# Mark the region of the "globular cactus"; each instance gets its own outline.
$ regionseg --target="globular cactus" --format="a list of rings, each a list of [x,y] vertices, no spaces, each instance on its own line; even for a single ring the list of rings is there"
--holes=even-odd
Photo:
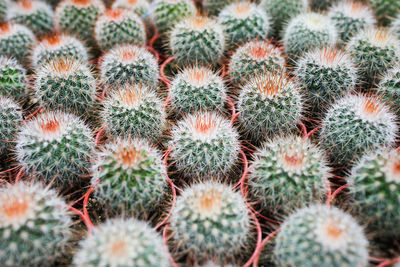
[[[338,0],[310,0],[309,6],[314,10],[319,11],[323,11],[328,9],[332,6],[338,2],[340,1]]]
[[[240,1],[238,0],[205,0],[202,2],[205,12],[210,16],[218,16],[221,10],[227,6],[231,4]]]
[[[86,117],[93,115],[94,109],[97,103],[96,96],[96,92],[97,82],[93,75],[92,71],[86,63],[79,60],[64,58],[55,58],[54,60],[49,62],[38,68],[36,74],[36,78],[34,86],[34,93],[40,104],[47,110],[62,110],[79,116]]]
[[[27,58],[31,53],[32,49],[36,42],[36,39],[32,31],[25,26],[19,24],[15,24],[7,22],[0,25],[0,56],[13,57],[21,63],[27,63]]]
[[[275,47],[270,41],[259,41],[251,41],[239,47],[232,56],[229,65],[229,75],[232,81],[236,84],[243,84],[255,77],[269,71],[285,70],[285,60],[280,51],[279,48]]]
[[[127,85],[114,91],[103,103],[104,107],[100,115],[101,118],[106,131],[108,133],[112,136],[127,136],[146,138],[156,141],[160,139],[163,132],[166,128],[166,114],[163,108],[163,103],[153,91],[147,87],[139,85]]]
[[[27,76],[26,71],[15,59],[2,56],[0,56],[0,94],[4,96],[8,96],[14,98],[18,100],[22,99],[26,96],[27,92],[27,88],[28,80]]]
[[[300,84],[305,90],[306,100],[309,104],[309,112],[313,119],[320,119],[321,114],[337,99],[341,97],[347,92],[352,91],[355,87],[358,76],[357,75],[357,70],[351,56],[343,51],[333,47],[326,47],[324,48],[319,48],[307,53],[299,59],[294,72],[297,79]]]
[[[140,17],[130,10],[116,8],[118,9],[111,9],[107,10],[104,14],[99,17],[95,25],[95,36],[98,44],[101,49],[106,51],[117,45],[129,44],[141,46],[145,44],[146,38],[146,34],[143,21]]]
[[[137,83],[151,87],[155,87],[158,83],[159,70],[157,61],[151,53],[144,48],[130,45],[116,47],[107,52],[102,59],[100,67],[101,76],[101,80],[105,85],[115,89],[128,84]]]
[[[393,20],[390,25],[390,32],[392,32],[392,33],[397,35],[398,38],[400,38],[400,14],[394,19]]]
[[[222,25],[221,25],[212,19],[206,17],[199,16],[195,17],[191,17],[184,19],[175,25],[170,34],[169,47],[172,55],[180,65],[192,65],[196,64],[203,65],[216,65],[221,57],[224,55],[225,43],[225,34]]]
[[[277,137],[265,143],[256,151],[253,162],[250,168],[249,180],[250,190],[257,201],[270,212],[279,214],[291,212],[296,208],[303,207],[312,203],[321,202],[327,194],[329,182],[330,172],[326,158],[322,150],[308,139],[293,135],[289,135],[284,137]]]
[[[373,12],[370,7],[359,2],[352,1],[347,0],[337,4],[330,9],[328,15],[334,23],[338,32],[341,44],[345,44],[355,35],[360,31],[373,27],[376,22]]]
[[[105,6],[101,0],[62,0],[57,6],[55,13],[55,23],[57,29],[64,32],[75,36],[88,44],[91,44],[95,42],[95,35],[94,30],[95,24],[99,16],[103,14],[105,10]]]
[[[350,187],[350,191],[357,216],[363,221],[367,222],[369,229],[379,236],[399,236],[400,228],[400,201],[398,194],[400,187],[400,153],[394,149],[385,149],[377,151],[369,152],[355,165],[348,180]]]
[[[342,211],[337,208],[319,205],[314,205],[309,207],[298,210],[288,217],[282,225],[276,238],[273,252],[277,266],[303,266],[318,267],[322,266],[343,267],[350,267],[354,266],[365,267],[368,265],[368,242],[362,228],[352,216]]]
[[[175,207],[172,211],[170,219],[170,227],[172,234],[172,245],[178,248],[191,258],[193,258],[198,262],[208,261],[215,258],[220,262],[225,262],[231,260],[251,242],[251,225],[252,221],[245,203],[240,193],[232,190],[230,186],[211,181],[196,184],[184,190],[181,195],[177,198]]]
[[[113,9],[118,8],[122,8],[130,10],[134,12],[139,16],[142,16],[148,13],[150,9],[150,3],[146,0],[117,0],[113,2],[112,7]]]
[[[239,124],[242,131],[248,138],[255,142],[259,142],[264,140],[268,137],[279,134],[287,133],[295,129],[302,118],[303,106],[303,102],[299,85],[295,82],[291,80],[282,72],[266,72],[265,74],[257,76],[244,85],[240,92],[237,109],[239,114]]]
[[[54,180],[54,186],[60,186],[67,187],[73,184],[79,184],[83,176],[88,174],[90,166],[89,160],[94,149],[94,139],[90,130],[80,119],[71,114],[56,111],[43,113],[28,121],[22,126],[16,140],[16,156],[17,160],[26,173],[34,175],[49,182]]]
[[[260,7],[262,7],[267,13],[270,16],[271,20],[272,35],[276,37],[280,37],[282,31],[289,20],[297,15],[306,11],[308,7],[308,0],[261,0]]]
[[[234,3],[224,8],[220,13],[218,17],[218,22],[224,27],[227,40],[226,49],[232,49],[251,40],[261,40],[265,39],[271,30],[270,20],[265,10],[259,8],[255,3],[245,2],[237,2],[239,3]]]
[[[0,153],[5,154],[9,153],[14,148],[16,135],[23,121],[23,116],[21,107],[16,102],[9,98],[0,95]]]
[[[51,32],[53,28],[53,20],[54,14],[51,6],[45,2],[38,0],[23,0],[12,3],[7,10],[7,19],[14,22],[18,24],[24,25],[30,29],[31,29],[34,34],[38,36],[42,36]]]
[[[387,71],[382,77],[375,91],[381,96],[382,100],[388,104],[395,111],[397,115],[400,115],[400,64],[396,63],[394,67]]]
[[[170,265],[168,250],[163,241],[156,231],[151,228],[147,223],[133,219],[121,219],[110,219],[100,225],[94,227],[93,232],[80,242],[80,247],[73,259],[73,266],[82,266],[93,267],[102,265],[105,266],[124,266],[147,267],[169,267]]]
[[[334,46],[337,41],[337,31],[334,24],[328,16],[317,13],[311,12],[309,13],[304,13],[297,16],[290,20],[285,30],[283,40],[285,51],[290,57],[291,60],[297,60],[300,55],[308,51],[326,46]]]
[[[170,157],[173,162],[175,162],[177,169],[186,176],[193,177],[223,176],[228,174],[238,161],[239,148],[238,134],[235,129],[231,126],[230,122],[220,115],[214,112],[199,112],[187,116],[176,124],[171,133],[171,138],[169,145],[172,151]]]
[[[349,54],[351,54],[358,68],[360,77],[367,86],[371,86],[379,80],[379,76],[383,74],[395,64],[400,58],[400,42],[394,34],[385,29],[372,28],[359,32],[358,34],[351,38],[346,49]]]
[[[190,67],[183,70],[179,73],[178,73],[172,81],[170,89],[171,103],[172,108],[178,113],[191,113],[203,110],[210,110],[223,111],[225,102],[227,97],[227,89],[222,78],[207,67]]]
[[[37,183],[31,183],[19,182],[15,184],[8,184],[0,187],[0,234],[1,238],[0,249],[0,261],[3,266],[54,266],[55,260],[65,252],[72,234],[71,229],[72,222],[68,208],[64,200],[57,196],[56,191]]]
[[[166,167],[163,162],[161,153],[144,139],[117,138],[117,139],[107,144],[103,150],[97,153],[93,167],[93,173],[92,184],[95,185],[95,198],[104,205],[111,208],[114,211],[120,211],[126,213],[130,212],[138,216],[145,214],[145,215],[157,205],[165,192],[166,186]]]
[[[4,22],[6,19],[7,14],[9,5],[10,5],[10,1],[8,0],[0,0],[0,22]]]
[[[357,160],[367,151],[376,149],[382,146],[388,146],[393,145],[397,136],[398,129],[395,115],[391,113],[387,105],[380,101],[376,96],[356,95],[348,95],[338,100],[327,112],[322,122],[322,127],[320,133],[320,139],[322,147],[328,152],[331,157],[332,162],[342,166],[349,166]]]
[[[74,37],[68,35],[62,34],[52,34],[47,37],[42,39],[39,44],[35,46],[32,52],[32,65],[36,68],[43,65],[55,60],[66,59],[73,59],[80,60],[84,62],[88,61],[88,54],[86,48],[82,42]]]
[[[374,10],[380,24],[384,25],[388,25],[392,19],[393,20],[400,12],[400,2],[396,0],[369,0],[370,3]]]
[[[153,14],[152,12],[153,19],[160,33],[163,34],[174,28],[177,23],[186,17],[192,16],[196,14],[196,8],[192,0],[155,0],[153,5]]]

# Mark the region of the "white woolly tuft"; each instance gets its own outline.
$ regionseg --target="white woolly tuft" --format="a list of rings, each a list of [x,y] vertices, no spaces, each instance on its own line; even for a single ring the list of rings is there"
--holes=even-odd
[[[355,37],[351,38],[350,43],[349,41],[348,47],[355,46],[358,42],[363,41],[368,42],[370,45],[383,48],[388,48],[395,49],[396,55],[400,57],[400,42],[395,34],[389,30],[384,28],[369,28],[358,33]]]
[[[117,0],[113,2],[112,8],[124,8],[129,9],[134,11],[139,10],[148,10],[150,7],[150,5],[148,1],[146,0]]]
[[[3,109],[13,109],[15,113],[16,112],[20,113],[20,117],[22,118],[22,114],[21,107],[10,98],[4,96],[0,96],[0,107]],[[0,63],[1,65],[1,61]]]
[[[373,10],[367,5],[363,4],[362,3],[349,0],[345,0],[345,1],[340,2],[332,7],[329,11],[328,16],[331,17],[336,14],[342,14],[347,17],[355,19],[361,19],[365,21],[366,25],[373,25],[377,22],[376,21]]]
[[[35,43],[36,41],[36,39],[34,35],[30,29],[23,25],[19,24],[8,23],[8,28],[4,27],[0,29],[0,40],[9,38],[10,37],[14,35],[19,34],[28,35]]]
[[[44,12],[50,15],[51,16],[53,16],[53,11],[51,6],[45,2],[44,1],[32,0],[23,0],[21,1],[15,1],[17,2],[12,1],[7,10],[7,20],[11,20],[16,17],[22,15],[29,15],[34,13],[38,11]]]
[[[5,67],[11,67],[17,69],[25,75],[26,74],[26,70],[22,67],[16,59],[12,58],[10,58],[0,55],[0,69],[1,69]]]
[[[192,67],[186,68],[175,76],[174,81],[183,80],[192,85],[193,86],[197,86],[199,87],[208,85],[216,83],[218,87],[224,87],[224,83],[222,78],[218,75],[214,73],[210,68],[204,67],[194,66],[196,67]]]
[[[231,61],[235,61],[239,58],[244,54],[250,57],[255,60],[260,61],[267,60],[272,57],[279,60],[277,63],[283,67],[285,63],[285,60],[279,48],[275,47],[271,42],[267,41],[262,41],[254,40],[256,41],[251,41],[239,47],[233,55]]]

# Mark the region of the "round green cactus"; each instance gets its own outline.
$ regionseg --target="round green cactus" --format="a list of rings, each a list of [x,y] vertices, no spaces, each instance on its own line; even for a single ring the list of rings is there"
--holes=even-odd
[[[262,40],[266,38],[271,29],[270,20],[266,12],[258,7],[255,3],[245,2],[237,2],[239,3],[234,3],[224,8],[220,13],[218,17],[219,23],[224,27],[227,40],[226,49],[232,49],[251,40]]]
[[[198,263],[216,258],[221,262],[232,260],[241,249],[251,241],[251,219],[245,203],[240,193],[232,190],[230,186],[210,181],[196,184],[184,190],[181,195],[177,198],[175,207],[172,211],[170,219],[170,227],[173,234],[171,243],[191,258],[194,258]]]
[[[12,150],[15,145],[14,141],[20,126],[23,122],[23,116],[21,107],[11,99],[0,95],[0,154],[6,154]]]
[[[261,205],[271,212],[281,214],[291,212],[296,208],[303,207],[309,204],[322,201],[327,194],[329,182],[328,179],[330,177],[328,163],[322,150],[307,139],[292,135],[284,137],[277,137],[265,143],[261,148],[257,150],[252,164],[250,168],[249,185],[254,198],[259,201]]]
[[[17,99],[17,100],[22,99],[27,95],[27,86],[28,80],[27,76],[26,71],[15,59],[2,56],[0,56],[0,94],[4,96],[8,96]]]
[[[338,100],[327,112],[322,122],[322,127],[320,133],[320,139],[322,147],[328,152],[331,157],[331,161],[339,165],[344,166],[350,165],[360,158],[365,151],[377,149],[382,146],[389,146],[394,144],[397,134],[398,129],[395,115],[390,112],[388,107],[375,96],[367,96],[361,95],[348,95]]]
[[[129,85],[131,86],[126,86],[112,92],[110,96],[104,101],[104,107],[100,114],[102,121],[107,133],[108,133],[112,136],[127,136],[146,138],[156,141],[160,139],[164,130],[166,129],[166,114],[163,108],[163,102],[156,96],[155,92],[147,87],[138,85]]]
[[[62,256],[68,245],[72,233],[71,228],[72,222],[68,208],[64,200],[58,197],[56,191],[43,186],[38,183],[31,183],[19,182],[15,184],[10,184],[0,187],[0,233],[2,240],[0,244],[0,261],[3,266],[52,266],[57,258]]]
[[[373,8],[378,19],[380,24],[384,25],[388,25],[390,22],[392,20],[399,14],[400,10],[400,2],[396,0],[369,0],[369,1]]]
[[[216,65],[221,57],[224,55],[225,43],[225,36],[224,31],[221,25],[212,19],[205,17],[188,17],[190,18],[184,19],[175,25],[170,34],[169,46],[172,55],[180,65],[184,66],[197,64],[202,65]]]
[[[163,162],[161,153],[144,139],[130,139],[119,138],[106,145],[102,151],[97,153],[95,161],[93,165],[93,175],[92,182],[95,186],[95,198],[104,205],[110,207],[113,211],[130,212],[138,216],[143,213],[148,213],[149,210],[153,210],[165,193],[167,174],[166,167]]]
[[[90,130],[84,123],[74,115],[57,111],[44,113],[25,123],[21,128],[16,139],[16,154],[17,160],[24,170],[29,174],[35,175],[49,182],[54,180],[54,186],[58,186],[69,187],[70,185],[79,183],[84,175],[88,174],[90,166],[89,160],[94,149],[94,142],[92,134]]]
[[[268,41],[251,41],[241,46],[240,46],[232,56],[229,65],[229,74],[232,81],[236,84],[243,84],[256,77],[268,71],[285,70],[285,60],[280,51],[280,50]]]
[[[394,67],[387,71],[385,75],[382,78],[375,90],[382,98],[382,99],[386,104],[391,106],[392,110],[396,112],[397,115],[400,115],[400,64],[396,63]]]
[[[88,236],[80,242],[80,247],[73,259],[74,266],[85,266],[89,267],[102,266],[124,266],[147,267],[170,267],[168,249],[164,244],[162,239],[155,230],[152,229],[147,223],[133,219],[109,219],[104,223],[95,227],[92,234]]]
[[[202,110],[212,110],[223,111],[225,102],[227,97],[227,92],[228,90],[224,83],[223,79],[218,75],[206,67],[191,67],[185,69],[174,77],[172,81],[170,90],[171,100],[171,105],[177,113],[187,113],[196,112]]]
[[[139,16],[142,16],[148,13],[150,9],[150,3],[146,0],[117,0],[113,2],[112,7],[114,9],[118,8],[122,8],[130,10],[134,12]]]
[[[227,6],[231,4],[240,1],[238,0],[205,0],[202,2],[204,10],[209,16],[218,16],[221,10]]]
[[[303,266],[318,267],[322,266],[343,267],[350,267],[354,266],[365,267],[368,265],[368,242],[362,228],[353,217],[337,208],[319,205],[316,205],[301,209],[289,216],[281,226],[280,231],[277,235],[273,252],[277,266]]]

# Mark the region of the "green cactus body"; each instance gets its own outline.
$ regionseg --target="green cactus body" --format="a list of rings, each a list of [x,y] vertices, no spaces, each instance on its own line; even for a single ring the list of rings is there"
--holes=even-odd
[[[204,0],[203,3],[203,7],[206,13],[210,16],[218,16],[221,10],[222,10],[227,6],[231,4],[240,1],[238,0]]]
[[[390,32],[397,35],[397,38],[400,38],[400,14],[391,22],[390,27]]]
[[[382,78],[377,87],[376,92],[381,96],[383,101],[388,105],[395,111],[397,115],[400,115],[400,64],[397,63],[394,67],[389,70]]]
[[[265,139],[274,135],[288,133],[296,128],[301,119],[301,114],[303,110],[303,103],[298,84],[286,77],[284,73],[272,73],[268,72],[251,80],[242,87],[239,97],[238,105],[239,121],[240,128],[248,138],[256,142],[264,141]]]
[[[186,17],[192,16],[196,14],[196,8],[192,0],[155,0],[153,8],[153,19],[160,33],[164,34],[175,27],[176,24]]]
[[[332,47],[320,48],[307,53],[299,59],[294,73],[301,86],[307,90],[304,90],[306,100],[309,102],[309,110],[310,114],[313,119],[320,119],[321,113],[325,112],[327,108],[331,106],[335,100],[341,97],[346,93],[352,91],[355,87],[357,79],[357,70],[351,57],[343,51]]]
[[[375,96],[353,95],[347,95],[336,102],[327,112],[322,122],[322,127],[320,133],[320,139],[322,147],[328,152],[333,162],[343,166],[347,166],[360,158],[365,151],[377,149],[382,146],[389,146],[394,144],[398,129],[395,115],[390,112],[388,107],[384,104]]]
[[[247,207],[240,193],[232,190],[230,186],[211,181],[196,184],[184,190],[181,195],[177,198],[175,207],[172,211],[170,219],[170,227],[173,234],[172,239],[173,245],[198,262],[206,261],[214,258],[221,262],[225,262],[233,257],[251,241],[251,221]]]
[[[218,22],[224,27],[227,40],[226,49],[233,49],[240,45],[252,40],[261,40],[265,39],[270,31],[271,26],[270,23],[269,18],[265,10],[259,8],[256,4],[248,2],[238,2],[230,5],[224,8],[220,13],[218,17]]]
[[[54,14],[51,6],[45,2],[38,0],[24,0],[15,2],[10,5],[7,11],[7,19],[14,22],[18,24],[24,25],[30,29],[35,35],[39,37],[49,33],[53,30],[53,20]]]
[[[97,21],[95,27],[95,34],[97,42],[99,46],[102,50],[108,50],[117,45],[129,44],[141,46],[145,44],[146,38],[146,34],[143,22],[141,18],[132,11],[125,9],[110,9],[100,16]]]
[[[94,142],[91,131],[84,123],[74,115],[57,111],[58,112],[49,112],[41,114],[23,125],[18,133],[16,145],[16,154],[17,160],[25,171],[49,182],[54,180],[54,186],[64,186],[68,187],[81,181],[83,175],[87,175],[90,167],[90,161],[91,155],[94,149]]]
[[[12,24],[6,22],[0,26],[0,56],[3,56],[11,58],[12,57],[16,59],[21,63],[27,63],[27,58],[31,53],[32,49],[36,42],[35,37],[31,30],[24,26],[19,24]]]
[[[232,81],[236,84],[243,84],[256,77],[268,71],[285,70],[285,60],[280,51],[280,50],[268,41],[251,41],[238,48],[231,58],[229,66],[229,74]]]
[[[380,24],[384,25],[388,25],[390,22],[392,20],[399,14],[400,10],[400,2],[396,0],[369,0],[369,1],[375,12],[376,17],[377,17]]]
[[[170,95],[171,93],[171,105],[177,113],[187,113],[196,112],[202,110],[212,110],[223,111],[225,102],[227,97],[227,89],[222,78],[206,67],[194,67],[190,68],[187,68],[175,76],[171,84]]]
[[[310,0],[310,2],[309,4],[312,9],[317,11],[321,11],[328,10],[330,7],[339,2],[339,0]]]
[[[0,0],[0,22],[2,22],[6,21],[7,11],[8,13],[8,8],[10,4],[10,1],[8,0]]]
[[[373,12],[369,7],[359,2],[343,1],[332,7],[329,11],[328,15],[334,23],[337,29],[341,44],[345,44],[355,35],[360,31],[373,27],[376,22]]]
[[[88,54],[86,49],[83,43],[79,40],[71,36],[62,34],[54,34],[50,36],[41,40],[41,42],[33,49],[32,56],[32,65],[37,68],[50,62],[57,60],[66,59],[70,59],[79,60],[83,62],[88,62]]]
[[[11,99],[0,95],[0,154],[6,154],[12,150],[15,145],[14,141],[17,133],[20,126],[23,122],[22,114],[22,110],[20,106]]]
[[[368,242],[362,228],[353,217],[337,208],[327,206],[317,205],[301,209],[289,216],[281,226],[275,241],[275,246],[273,251],[277,266],[303,266],[318,267],[322,266],[341,267],[351,267],[355,266],[364,267],[368,266]]]
[[[0,95],[11,97],[18,100],[22,99],[26,96],[27,92],[27,78],[26,71],[15,59],[2,56],[0,56]]]
[[[206,17],[189,17],[177,23],[170,33],[170,37],[169,44],[172,55],[180,65],[186,66],[187,65],[216,65],[221,57],[224,55],[225,43],[225,37],[223,29],[221,25],[215,21]]]
[[[0,247],[0,261],[3,266],[54,266],[54,261],[64,253],[72,235],[71,230],[72,221],[65,201],[58,197],[56,191],[43,186],[38,183],[33,183],[17,182],[19,183],[5,185],[0,188],[0,234],[1,238]]]
[[[308,140],[310,139],[305,140],[301,137],[290,135],[286,137],[278,137],[267,142],[256,152],[255,157],[251,166],[249,180],[250,190],[256,199],[269,211],[280,214],[291,212],[296,208],[302,207],[309,204],[322,201],[327,194],[327,190],[329,183],[328,179],[330,170],[322,150]]]
[[[346,49],[347,52],[352,55],[354,61],[357,65],[359,71],[359,75],[363,82],[368,86],[372,86],[379,80],[379,76],[384,74],[389,69],[394,66],[395,63],[399,61],[400,57],[400,41],[390,32],[385,29],[368,29],[358,33],[357,35],[351,38]]]
[[[98,153],[93,166],[93,175],[92,182],[95,186],[95,198],[104,205],[109,206],[113,211],[130,212],[137,215],[141,214],[145,214],[154,209],[158,204],[166,189],[166,167],[163,162],[161,153],[155,148],[151,147],[149,143],[145,140],[137,139],[132,140],[118,138],[118,139],[106,145],[104,150]]]
[[[102,59],[100,68],[101,74],[101,79],[104,84],[114,89],[130,84],[140,84],[146,86],[155,87],[158,83],[159,70],[157,61],[153,55],[144,48],[130,45],[126,45],[124,46],[116,47],[107,52]]]
[[[129,137],[127,136],[146,138],[156,141],[160,139],[164,130],[166,129],[166,114],[163,108],[163,103],[152,90],[147,87],[135,85],[131,85],[115,90],[104,102],[104,108],[101,113],[103,124],[107,132],[112,136],[120,136]]]
[[[299,15],[290,20],[284,33],[283,42],[285,51],[290,57],[290,59],[296,61],[300,55],[315,48],[320,48],[326,46],[334,46],[337,41],[337,32],[333,22],[326,15],[311,12],[302,14]]]
[[[89,267],[104,266],[110,267],[115,266],[155,267],[170,267],[168,250],[163,241],[156,231],[151,228],[147,223],[133,219],[109,219],[104,223],[95,227],[92,234],[88,236],[80,242],[80,247],[73,259],[73,266],[85,266]]]
[[[238,134],[234,128],[230,125],[230,122],[217,113],[211,112],[199,112],[188,116],[182,120],[178,122],[176,126],[172,129],[171,135],[172,135],[169,146],[172,150],[170,157],[175,163],[178,170],[186,176],[193,177],[223,176],[228,174],[238,161],[239,147]]]
[[[146,0],[115,0],[112,6],[113,9],[117,8],[121,8],[128,9],[134,12],[139,16],[142,16],[148,13],[150,9],[150,3]]]

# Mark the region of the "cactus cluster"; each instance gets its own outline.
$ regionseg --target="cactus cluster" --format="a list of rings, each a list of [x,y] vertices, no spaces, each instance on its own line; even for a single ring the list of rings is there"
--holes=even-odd
[[[25,26],[8,22],[6,22],[0,25],[0,55],[8,57],[12,57],[16,59],[21,63],[27,63],[27,59],[31,52],[33,47],[36,42],[36,39],[32,31]]]

